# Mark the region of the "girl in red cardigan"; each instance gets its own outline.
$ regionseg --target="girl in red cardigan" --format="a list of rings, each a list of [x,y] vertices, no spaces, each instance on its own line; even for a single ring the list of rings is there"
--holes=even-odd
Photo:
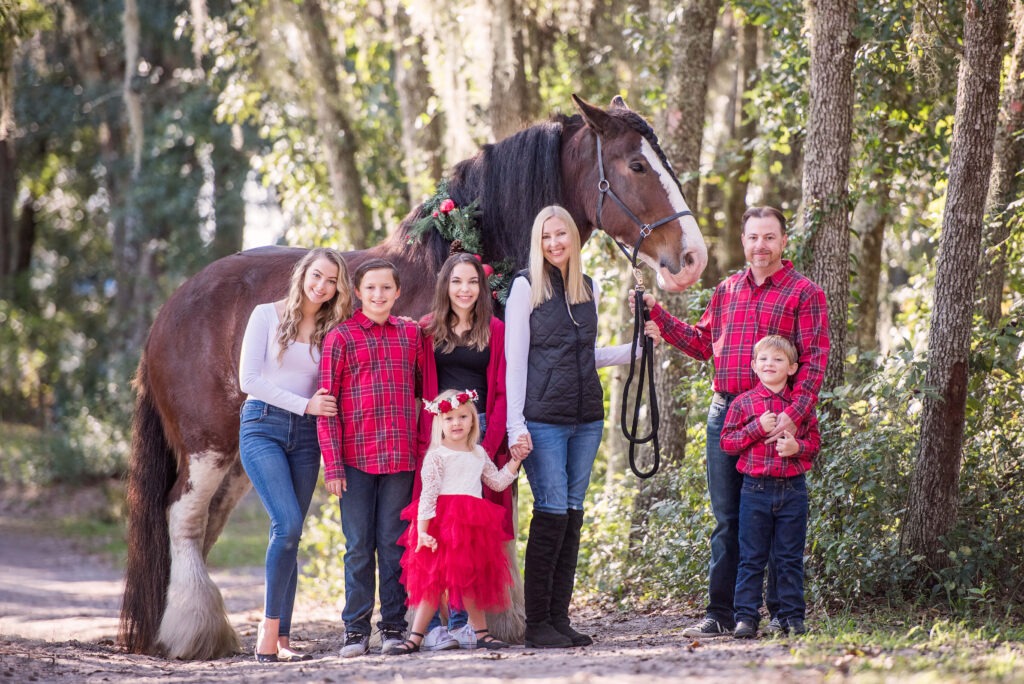
[[[499,470],[509,461],[506,427],[504,324],[493,315],[493,302],[485,271],[477,257],[467,253],[455,253],[447,259],[439,273],[432,312],[421,320],[427,350],[423,372],[423,397],[433,397],[445,389],[472,389],[480,396],[476,406],[485,408],[479,415],[481,446]],[[430,623],[423,647],[425,651],[476,647],[476,639],[465,612],[453,610],[449,614],[448,627],[443,626],[437,614]],[[498,493],[484,487],[484,498],[504,507],[503,532],[514,536],[513,516],[514,512],[512,487]],[[424,408],[419,425],[421,452],[430,444],[432,417]],[[421,486],[418,467],[413,499],[418,497]]]

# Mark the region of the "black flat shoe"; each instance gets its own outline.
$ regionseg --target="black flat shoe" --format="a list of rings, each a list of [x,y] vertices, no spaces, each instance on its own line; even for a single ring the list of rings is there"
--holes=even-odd
[[[420,637],[420,643],[415,642],[410,639],[406,639],[399,645],[388,651],[385,655],[406,655],[419,652],[424,638],[423,634],[416,632],[410,632],[410,636],[416,636]]]
[[[491,635],[487,629],[480,630],[474,630],[477,635],[476,647],[479,649],[495,650],[508,648],[510,644],[497,639]]]
[[[255,658],[256,662],[261,663],[274,663],[279,662],[279,656],[275,653],[269,654],[265,654],[255,653]]]

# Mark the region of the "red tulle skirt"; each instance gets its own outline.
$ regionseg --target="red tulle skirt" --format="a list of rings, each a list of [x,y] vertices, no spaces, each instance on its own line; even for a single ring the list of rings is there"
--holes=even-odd
[[[402,580],[408,595],[407,605],[414,607],[425,600],[438,603],[446,590],[449,595],[449,603],[458,609],[465,609],[465,598],[470,598],[478,608],[488,612],[500,612],[510,605],[511,570],[504,546],[513,538],[503,528],[504,508],[494,503],[468,495],[443,495],[438,497],[435,517],[429,523],[428,531],[437,541],[437,551],[424,547],[416,551],[418,536],[417,524],[418,500],[414,501],[402,511],[401,518],[411,523],[397,542],[406,548],[401,559]]]

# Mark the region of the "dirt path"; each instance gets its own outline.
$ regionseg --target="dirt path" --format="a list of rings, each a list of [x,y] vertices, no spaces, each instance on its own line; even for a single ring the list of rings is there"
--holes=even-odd
[[[748,680],[755,672],[757,682],[821,682],[825,673],[796,665],[785,641],[738,642],[728,639],[695,644],[681,636],[681,629],[695,617],[670,612],[610,616],[591,610],[579,612],[579,626],[596,637],[596,644],[590,648],[548,651],[515,647],[501,652],[459,651],[388,658],[375,654],[344,661],[337,657],[341,636],[334,607],[303,605],[295,611],[300,617],[292,639],[315,657],[304,664],[257,665],[248,653],[212,662],[180,662],[124,654],[114,644],[121,587],[121,574],[100,559],[79,553],[65,541],[37,533],[40,525],[0,512],[0,682],[219,682],[227,680],[253,682],[373,682],[378,681],[436,683],[460,681],[499,682],[528,679],[536,683],[581,684],[598,683],[655,684],[677,682]],[[262,590],[261,570],[255,569],[216,573],[215,578],[224,593],[232,620],[247,650],[253,646]]]

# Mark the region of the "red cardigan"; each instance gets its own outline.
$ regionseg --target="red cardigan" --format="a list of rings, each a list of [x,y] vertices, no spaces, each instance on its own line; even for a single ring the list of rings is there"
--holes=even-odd
[[[490,323],[490,358],[486,374],[487,396],[485,411],[487,427],[481,444],[496,466],[501,469],[511,457],[508,450],[506,425],[507,409],[505,379],[506,367],[504,349],[504,322],[493,316]],[[424,358],[422,384],[423,397],[427,401],[433,400],[439,392],[437,372],[434,355],[433,337],[423,334]],[[433,415],[422,408],[418,425],[420,450],[417,462],[413,499],[418,499],[421,488],[420,471],[424,457],[430,443]],[[483,486],[484,498],[503,506],[506,511],[504,527],[507,534],[513,534],[513,513],[512,486],[498,493]],[[429,314],[420,320],[420,326],[425,329],[432,318]]]

